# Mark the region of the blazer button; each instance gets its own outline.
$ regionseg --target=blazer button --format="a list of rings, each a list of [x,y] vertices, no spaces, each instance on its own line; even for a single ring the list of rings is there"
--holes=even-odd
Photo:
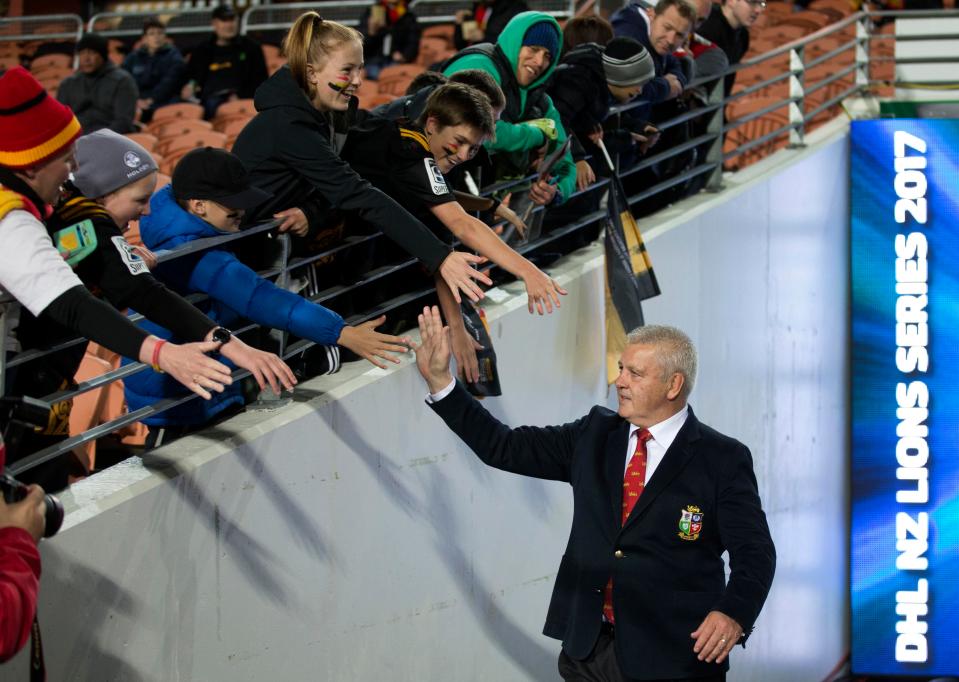
[[[616,550],[614,553],[614,557],[617,559],[620,559],[624,557],[624,553],[620,550]]]

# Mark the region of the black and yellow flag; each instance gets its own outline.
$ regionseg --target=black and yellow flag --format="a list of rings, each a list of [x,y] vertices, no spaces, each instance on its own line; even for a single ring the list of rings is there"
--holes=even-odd
[[[616,380],[620,356],[626,345],[626,332],[644,324],[641,302],[661,293],[652,265],[635,218],[630,211],[623,187],[617,175],[613,172],[609,190],[607,223],[605,233],[606,291],[607,377],[610,384]]]

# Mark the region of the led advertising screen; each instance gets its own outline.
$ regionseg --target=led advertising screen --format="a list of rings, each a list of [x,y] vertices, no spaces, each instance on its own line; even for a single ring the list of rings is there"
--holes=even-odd
[[[959,508],[959,120],[885,120],[853,122],[851,138],[852,402],[852,499],[850,529],[850,587],[852,618],[852,669],[854,673],[922,677],[959,674]]]

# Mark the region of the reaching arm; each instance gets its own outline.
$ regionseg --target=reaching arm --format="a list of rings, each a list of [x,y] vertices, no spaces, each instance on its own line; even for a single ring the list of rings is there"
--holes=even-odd
[[[529,313],[532,313],[535,305],[541,315],[545,311],[551,313],[554,305],[558,308],[560,304],[559,296],[567,293],[537,267],[506,244],[483,222],[471,216],[455,201],[429,207],[431,212],[461,241],[467,246],[475,250],[515,276],[523,280],[527,288]]]
[[[451,393],[437,402],[431,403],[431,407],[483,462],[490,466],[523,475],[552,480],[570,481],[575,441],[589,417],[562,426],[509,428],[491,415],[458,384]],[[449,344],[449,330],[442,325],[438,310],[435,306],[424,310],[418,318],[422,342],[416,351],[418,368],[433,393],[437,393],[453,380],[449,370],[450,349]]]
[[[239,261],[234,254],[224,251],[212,250],[205,253],[194,268],[189,280],[190,288],[207,294],[230,307],[244,317],[266,326],[289,331],[299,336],[324,345],[336,344],[345,323],[339,315],[298,295],[276,286]]]

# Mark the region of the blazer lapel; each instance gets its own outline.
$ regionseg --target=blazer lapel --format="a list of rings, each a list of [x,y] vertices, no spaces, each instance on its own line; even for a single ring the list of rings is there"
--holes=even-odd
[[[606,449],[606,490],[609,497],[609,503],[617,531],[622,525],[622,501],[624,473],[626,464],[626,450],[629,434],[629,423],[623,420],[618,427],[610,432],[607,438]]]
[[[699,424],[690,407],[686,421],[665,454],[649,481],[626,522],[624,529],[635,523],[656,498],[685,467],[694,454],[692,443],[700,438]]]

